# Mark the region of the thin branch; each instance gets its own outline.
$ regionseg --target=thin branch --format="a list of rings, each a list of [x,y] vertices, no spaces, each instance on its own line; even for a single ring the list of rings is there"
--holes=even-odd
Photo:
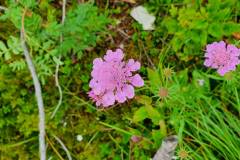
[[[151,59],[147,53],[143,43],[141,40],[141,44],[142,46],[143,52],[145,55],[148,61],[152,67],[152,68],[156,69],[155,65],[154,64]],[[138,44],[140,41],[139,39]]]
[[[59,93],[59,100],[57,105],[54,111],[51,116],[51,120],[53,118],[58,110],[62,103],[62,98],[63,98],[61,86],[60,86],[58,77],[60,76],[58,76],[59,70],[59,65],[61,64],[57,63],[56,65],[55,74],[55,83],[58,89]],[[63,0],[62,9],[62,22],[61,20],[62,25],[64,24],[66,15],[66,0]],[[63,41],[63,36],[61,33],[60,39],[60,43],[64,42]],[[61,56],[59,56],[58,58],[60,61],[61,57]]]
[[[70,153],[67,148],[64,144],[58,137],[54,135],[54,137],[62,147],[65,152],[66,152],[68,159],[68,160],[72,160],[72,158],[70,154]]]
[[[23,48],[25,58],[30,72],[33,80],[35,90],[35,94],[37,102],[39,113],[39,148],[40,160],[46,160],[46,153],[45,136],[45,117],[43,100],[42,96],[41,87],[39,80],[36,73],[35,68],[29,53],[28,49],[26,45],[25,39],[24,20],[25,15],[26,13],[26,9],[25,9],[23,14],[22,17],[21,36],[20,36],[22,48]]]
[[[56,154],[60,160],[65,160],[63,158],[58,151],[54,146],[51,141],[46,134],[46,139],[48,143],[53,150]]]

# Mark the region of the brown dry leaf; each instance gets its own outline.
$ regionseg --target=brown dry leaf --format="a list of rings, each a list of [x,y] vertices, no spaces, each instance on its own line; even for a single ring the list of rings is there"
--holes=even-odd
[[[240,33],[238,31],[237,33],[233,33],[233,37],[238,40],[240,40]]]

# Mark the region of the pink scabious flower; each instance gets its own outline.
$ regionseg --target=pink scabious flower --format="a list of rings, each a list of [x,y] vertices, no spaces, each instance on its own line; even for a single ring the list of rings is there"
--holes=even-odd
[[[115,102],[122,103],[129,99],[133,98],[135,94],[134,93],[134,87],[140,87],[144,85],[144,81],[139,74],[135,74],[133,73],[140,69],[140,63],[137,61],[132,60],[134,59],[130,59],[126,62],[122,60],[124,56],[122,49],[117,49],[116,51],[108,50],[106,54],[103,59],[99,58],[94,59],[93,64],[93,69],[91,73],[92,78],[89,84],[91,90],[88,94],[91,99],[95,102],[97,106],[101,106],[106,107],[113,105]]]
[[[232,71],[236,69],[236,64],[237,66],[240,62],[239,58],[240,54],[240,49],[239,49],[233,45],[229,44],[228,45],[223,41],[219,41],[221,42],[215,42],[211,44],[208,44],[206,48],[205,59],[204,65],[218,70],[216,71],[222,76],[226,73],[230,71]]]

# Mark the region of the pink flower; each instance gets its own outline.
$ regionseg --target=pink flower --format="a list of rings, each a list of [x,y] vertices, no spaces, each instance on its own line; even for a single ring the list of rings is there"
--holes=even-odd
[[[228,72],[236,69],[236,64],[237,66],[240,62],[239,58],[240,54],[240,49],[239,49],[233,45],[229,44],[228,46],[224,41],[219,41],[221,42],[216,42],[207,45],[205,56],[206,58],[204,64],[205,66],[217,69],[217,72],[222,76],[226,73]]]
[[[122,49],[118,49],[114,52],[109,49],[103,59],[101,58],[96,58],[93,62],[93,69],[91,73],[92,78],[89,84],[91,91],[88,93],[90,98],[92,98],[98,107],[101,105],[105,107],[112,105],[117,101],[118,103],[122,103],[129,99],[133,98],[135,94],[134,93],[134,87],[140,87],[144,85],[144,81],[139,74],[134,74],[134,72],[140,69],[140,63],[137,61],[132,60],[134,59],[129,59],[126,63],[123,59],[124,55]]]

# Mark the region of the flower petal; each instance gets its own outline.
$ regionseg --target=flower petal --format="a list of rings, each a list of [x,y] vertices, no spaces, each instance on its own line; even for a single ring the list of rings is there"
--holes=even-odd
[[[132,77],[131,78],[131,83],[133,86],[140,87],[144,85],[144,81],[143,80],[139,74],[137,74]]]
[[[113,61],[117,61],[118,62],[122,61],[122,60],[124,56],[123,51],[121,49],[117,49],[114,53],[112,50],[108,50],[105,56],[104,55],[104,60],[108,62]]]
[[[140,64],[137,60],[136,62],[132,59],[130,59],[127,64],[127,68],[128,67],[130,71],[135,71],[139,70],[141,65]]]
[[[100,58],[95,58],[93,62],[93,68],[97,68],[100,67],[101,64],[102,66],[103,60]]]
[[[224,68],[222,67],[218,69],[217,72],[222,76],[226,75],[224,74],[227,73],[227,70]]]
[[[89,87],[92,88],[96,86],[97,84],[95,80],[93,78],[89,83]]]
[[[103,106],[106,107],[107,107],[114,104],[115,102],[115,97],[113,93],[114,92],[107,92],[104,96],[103,94],[102,100]]]
[[[207,59],[204,61],[204,65],[207,67],[210,67],[212,63],[211,62],[209,59]]]
[[[134,92],[134,87],[131,85],[126,85],[123,87],[123,91],[126,96],[130,99],[134,97],[135,93]]]
[[[127,99],[125,93],[122,91],[117,91],[115,97],[118,102],[121,103],[125,102]]]

